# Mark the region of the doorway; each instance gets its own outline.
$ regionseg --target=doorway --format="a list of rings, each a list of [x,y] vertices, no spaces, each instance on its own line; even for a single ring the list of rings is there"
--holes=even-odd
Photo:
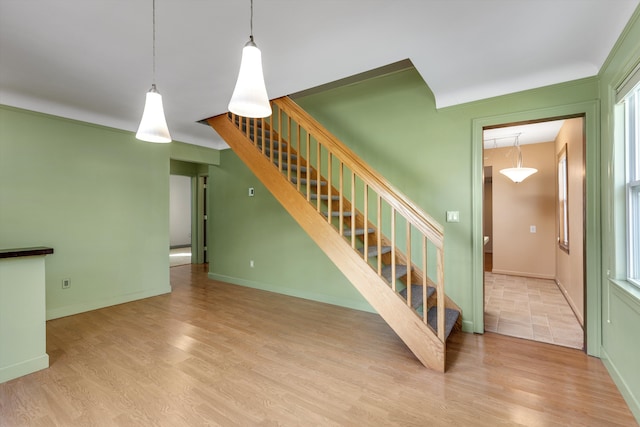
[[[177,175],[170,175],[170,209],[169,213],[170,225],[170,254],[169,265],[172,267],[191,263],[192,253],[192,208],[191,204],[192,196],[191,179],[189,176]]]
[[[208,263],[207,242],[210,237],[207,233],[208,204],[207,193],[208,165],[171,159],[170,164],[170,236],[171,252],[175,251],[174,247],[178,247],[180,254],[175,256],[190,258],[181,260],[180,264],[174,263],[170,255],[170,265],[181,265],[185,263],[200,264]],[[174,217],[179,219],[180,239],[174,238],[174,228],[178,227],[174,222]]]
[[[483,302],[484,330],[574,348],[583,348],[585,340],[584,325],[585,301],[584,256],[585,118],[572,116],[558,119],[496,125],[483,127]],[[505,170],[516,166],[538,169],[528,178],[514,182],[504,174]],[[559,162],[563,152],[565,162],[565,181],[559,178]],[[564,200],[569,206],[559,197],[563,182],[568,195]],[[571,250],[568,241],[558,239],[570,236]]]

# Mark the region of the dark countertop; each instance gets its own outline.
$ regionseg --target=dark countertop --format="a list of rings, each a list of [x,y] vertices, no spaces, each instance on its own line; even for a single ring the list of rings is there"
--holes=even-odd
[[[53,248],[45,247],[32,247],[28,248],[1,249],[0,250],[0,259],[9,258],[21,257],[36,256],[52,254],[54,252]]]

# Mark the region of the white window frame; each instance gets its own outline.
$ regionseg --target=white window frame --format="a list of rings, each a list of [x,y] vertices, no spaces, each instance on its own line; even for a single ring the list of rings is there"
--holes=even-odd
[[[565,144],[558,155],[557,169],[558,193],[558,234],[557,238],[560,249],[561,249],[569,254],[569,215],[568,211],[569,207],[568,198],[569,194],[568,189],[568,159],[567,144]]]
[[[625,94],[620,101],[624,107],[625,173],[626,207],[626,247],[627,281],[640,287],[640,83],[636,83],[634,87]]]

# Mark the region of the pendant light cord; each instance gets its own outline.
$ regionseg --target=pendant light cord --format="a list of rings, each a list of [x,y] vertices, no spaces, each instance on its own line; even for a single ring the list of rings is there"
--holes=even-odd
[[[251,0],[250,3],[250,40],[253,41],[253,0]]]
[[[153,51],[152,49],[153,54],[153,58],[152,62],[153,66],[152,71],[152,83],[155,87],[156,79],[156,29],[155,4],[155,0],[152,0],[153,20],[152,18],[153,37],[152,35],[153,45]]]
[[[516,135],[515,144],[516,147],[518,152],[517,164],[516,165],[517,168],[521,168],[522,166],[522,155],[520,146],[519,141],[519,135]]]

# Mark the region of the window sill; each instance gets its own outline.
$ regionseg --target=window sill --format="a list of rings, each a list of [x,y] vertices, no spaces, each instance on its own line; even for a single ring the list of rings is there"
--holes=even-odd
[[[616,294],[617,293],[619,297],[623,297],[625,302],[630,306],[637,312],[640,313],[640,289],[636,286],[625,280],[609,279],[610,284],[613,284],[612,288]]]

